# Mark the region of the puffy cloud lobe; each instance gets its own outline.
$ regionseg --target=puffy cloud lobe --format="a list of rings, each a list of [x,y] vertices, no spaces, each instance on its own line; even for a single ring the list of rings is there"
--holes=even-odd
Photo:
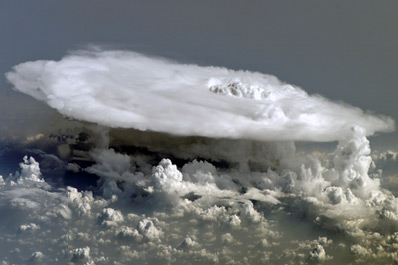
[[[147,219],[143,219],[145,220],[140,221],[137,227],[137,230],[143,235],[150,240],[155,240],[160,238],[163,234],[163,233],[160,229],[156,228],[152,220]]]
[[[155,131],[188,136],[193,135],[222,138],[239,138],[263,140],[296,140],[329,141],[341,139],[355,126],[364,128],[367,136],[379,131],[391,131],[394,127],[393,120],[386,117],[366,114],[361,110],[345,104],[331,102],[319,96],[311,96],[299,88],[279,81],[276,77],[255,72],[235,71],[223,68],[182,64],[162,59],[148,57],[137,53],[125,51],[98,51],[96,52],[77,52],[58,61],[39,61],[23,63],[14,67],[12,71],[6,74],[7,80],[13,84],[16,90],[20,91],[46,103],[66,116],[111,127],[130,128]]]
[[[32,156],[28,159],[27,155],[23,158],[24,162],[25,163],[20,163],[21,171],[20,177],[17,182],[29,181],[36,182],[44,182],[44,180],[40,178],[41,175],[39,165]]]
[[[33,253],[32,254],[29,260],[29,261],[34,263],[41,262],[43,260],[44,256],[42,252],[38,251]]]
[[[82,248],[77,248],[69,251],[68,253],[70,257],[70,261],[74,262],[75,263],[80,262],[78,261],[89,260],[90,258],[90,249],[89,247],[86,247]]]
[[[19,229],[17,230],[21,232],[31,231],[35,231],[41,228],[40,227],[40,226],[34,223],[29,223],[31,224],[27,224],[21,225]]]
[[[184,249],[194,248],[199,246],[198,243],[193,240],[189,237],[188,237],[183,240],[183,241],[179,246],[179,248]]]
[[[122,222],[124,218],[123,217],[122,213],[120,211],[112,209],[113,208],[106,208],[102,210],[101,215],[100,213],[98,217],[98,221],[101,225],[110,226],[117,226],[118,223]]]

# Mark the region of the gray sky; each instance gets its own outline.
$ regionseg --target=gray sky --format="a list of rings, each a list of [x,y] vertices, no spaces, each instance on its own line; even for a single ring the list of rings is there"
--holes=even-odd
[[[93,44],[103,45],[112,48],[125,48],[203,65],[216,65],[236,69],[247,69],[276,75],[280,79],[299,86],[311,93],[316,93],[366,109],[389,115],[397,120],[398,76],[396,72],[398,61],[398,2],[393,1],[219,1],[71,1],[0,1],[0,72],[5,73],[14,65],[25,61],[41,59],[60,59],[67,51]],[[37,110],[45,117],[51,113],[47,107],[13,91],[2,76],[0,83],[0,120],[6,120],[12,128],[19,123],[26,124],[22,118]]]

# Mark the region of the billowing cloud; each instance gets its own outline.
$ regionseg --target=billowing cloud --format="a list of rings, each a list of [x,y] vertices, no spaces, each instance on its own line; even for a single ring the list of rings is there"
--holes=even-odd
[[[398,200],[380,181],[383,171],[375,166],[379,163],[396,162],[396,152],[373,153],[373,160],[367,136],[379,131],[391,131],[395,124],[390,118],[367,114],[357,108],[310,95],[299,88],[284,83],[269,75],[211,67],[180,64],[135,53],[118,51],[80,52],[66,57],[59,61],[39,61],[20,64],[7,74],[8,80],[20,91],[46,102],[61,113],[76,119],[90,122],[63,133],[33,136],[21,144],[33,148],[35,143],[49,141],[47,151],[29,150],[40,162],[31,157],[25,156],[18,172],[0,178],[0,211],[7,214],[0,221],[0,240],[8,243],[0,251],[2,264],[37,263],[107,264],[111,262],[149,264],[337,264],[387,264],[397,262],[398,222]],[[294,140],[339,141],[334,152],[297,152]],[[81,182],[94,175],[97,182],[90,186],[76,184],[73,188],[53,179],[65,173]],[[47,154],[48,150],[59,155]]]
[[[8,215],[0,221],[0,239],[8,243],[0,252],[4,264],[22,263],[109,264],[110,260],[122,263],[157,264],[254,264],[258,263],[281,264],[310,264],[315,263],[334,264],[338,261],[345,263],[393,263],[396,259],[398,201],[389,192],[380,188],[377,178],[369,177],[366,170],[369,166],[369,143],[363,135],[341,141],[333,155],[335,166],[325,169],[315,157],[292,155],[281,155],[282,160],[290,160],[265,170],[252,170],[239,166],[220,168],[208,162],[195,160],[185,163],[180,170],[170,159],[163,159],[153,165],[151,159],[141,159],[142,154],[129,155],[120,153],[112,149],[94,149],[88,152],[94,164],[82,166],[75,174],[79,174],[83,171],[99,176],[98,186],[91,191],[80,191],[71,187],[58,187],[43,178],[39,163],[33,158],[24,157],[18,172],[5,178],[0,177],[0,210]],[[143,164],[153,168],[144,174],[139,168],[146,168]]]
[[[99,51],[95,52],[77,52],[58,61],[38,61],[22,63],[14,67],[12,71],[6,74],[6,78],[18,90],[46,103],[68,117],[112,127],[148,130],[186,136],[201,136],[221,138],[240,138],[262,140],[295,140],[328,141],[338,140],[350,133],[352,127],[361,126],[367,135],[371,135],[378,131],[391,131],[394,127],[394,121],[387,117],[368,114],[357,108],[341,103],[332,102],[320,96],[309,95],[300,88],[280,81],[276,77],[255,72],[235,71],[218,67],[206,67],[178,63],[162,59],[148,57],[137,53],[125,51]]]

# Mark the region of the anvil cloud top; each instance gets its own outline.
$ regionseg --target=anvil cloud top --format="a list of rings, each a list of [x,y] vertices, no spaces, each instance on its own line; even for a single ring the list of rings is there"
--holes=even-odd
[[[255,72],[231,70],[219,67],[207,67],[179,63],[163,59],[149,57],[138,53],[126,51],[78,51],[58,61],[47,61],[43,60],[23,63],[16,66],[6,76],[16,89],[46,103],[66,116],[111,127],[130,128],[162,132],[186,136],[200,136],[222,138],[240,138],[270,141],[278,140],[329,141],[339,140],[350,132],[355,127],[362,127],[367,135],[371,135],[378,131],[391,131],[394,127],[394,121],[388,117],[366,114],[360,109],[341,103],[332,102],[318,95],[310,95],[298,87],[282,82],[273,76]]]

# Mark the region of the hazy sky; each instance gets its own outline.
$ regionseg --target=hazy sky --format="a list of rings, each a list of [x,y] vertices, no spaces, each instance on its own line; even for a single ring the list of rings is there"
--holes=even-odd
[[[14,64],[37,59],[59,59],[68,51],[91,44],[103,45],[110,48],[124,48],[203,65],[217,65],[235,69],[247,69],[276,75],[280,79],[299,86],[311,93],[317,93],[332,99],[339,100],[397,118],[398,77],[395,72],[398,64],[398,16],[398,3],[394,1],[296,1],[109,1],[1,1],[0,6],[0,52],[1,56],[0,71],[5,74]],[[29,112],[41,105],[10,91],[10,85],[1,77],[0,111],[8,116],[15,110]]]

